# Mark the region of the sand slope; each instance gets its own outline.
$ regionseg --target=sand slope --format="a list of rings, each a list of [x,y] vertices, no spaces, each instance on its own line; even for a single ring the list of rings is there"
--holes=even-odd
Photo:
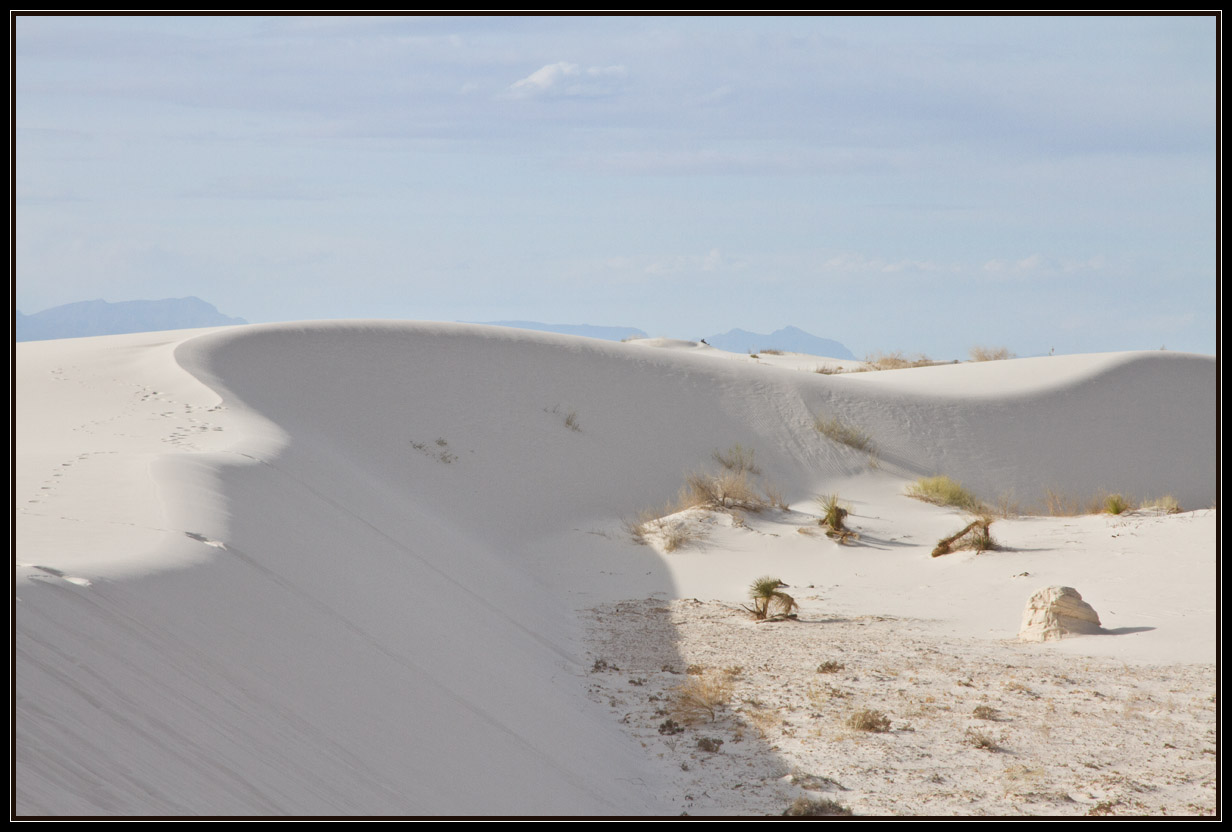
[[[683,342],[617,343],[470,325],[330,321],[18,345],[16,786],[18,813],[626,813],[679,812],[665,767],[585,695],[590,667],[579,608],[651,595],[740,599],[751,574],[832,556],[851,573],[845,605],[882,604],[854,573],[897,568],[953,525],[953,513],[900,497],[905,479],[946,472],[992,498],[1004,490],[1031,501],[1046,487],[1079,495],[1103,487],[1146,497],[1172,493],[1187,507],[1209,506],[1215,497],[1215,363],[1207,357],[1157,353],[1063,357],[840,376],[762,365]],[[719,529],[707,545],[670,558],[627,540],[620,519],[669,500],[687,474],[736,441],[756,449],[758,465],[797,510],[759,519],[783,529]],[[859,499],[868,535],[899,560],[851,565],[851,553],[799,534],[813,493],[839,487]],[[965,621],[902,576],[883,605],[930,608],[964,634],[990,631],[982,608]],[[860,424],[873,436],[878,461],[824,439],[812,427],[819,411]],[[1007,598],[981,589],[981,564],[940,566],[970,597]],[[1213,557],[1213,544],[1181,576],[1197,583]],[[1189,629],[1209,628],[1214,603],[1186,619]],[[1176,634],[1156,628],[1147,648],[1161,651]]]

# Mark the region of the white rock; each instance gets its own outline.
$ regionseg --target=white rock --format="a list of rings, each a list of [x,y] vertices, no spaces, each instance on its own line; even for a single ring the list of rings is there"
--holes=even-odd
[[[1041,642],[1060,639],[1070,634],[1091,634],[1100,632],[1101,627],[1098,613],[1084,600],[1075,588],[1061,586],[1042,588],[1032,595],[1024,611],[1019,637],[1021,641]]]

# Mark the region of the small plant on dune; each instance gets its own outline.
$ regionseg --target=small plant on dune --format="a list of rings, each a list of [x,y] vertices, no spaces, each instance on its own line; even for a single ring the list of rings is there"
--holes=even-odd
[[[854,712],[847,720],[847,725],[856,730],[877,733],[884,733],[890,730],[891,721],[884,713],[878,710],[865,709]]]
[[[1011,359],[1016,357],[1007,347],[1001,347],[991,348],[976,345],[972,347],[969,352],[972,361],[976,362],[980,362]]]
[[[1141,505],[1142,509],[1161,511],[1168,514],[1174,514],[1179,513],[1183,510],[1174,496],[1170,495],[1166,495],[1158,499],[1145,502]]]
[[[763,349],[760,351],[762,354],[773,355],[784,355],[784,351],[777,349]]]
[[[946,476],[923,477],[908,488],[907,495],[920,500],[938,505],[955,507],[974,512],[981,512],[985,509],[976,497],[959,483]]]
[[[753,603],[752,607],[742,607],[759,620],[782,619],[791,616],[799,606],[791,596],[781,591],[781,587],[787,586],[778,577],[764,576],[755,580],[750,587],[750,597]]]
[[[1000,750],[999,746],[996,740],[990,736],[980,731],[973,729],[967,729],[964,736],[964,742],[978,749],[993,752]]]
[[[681,493],[678,504],[680,509],[691,507],[705,507],[719,509],[741,508],[755,512],[759,511],[767,507],[768,503],[757,491],[745,472],[725,471],[716,475],[700,474],[692,474],[687,477],[685,487]]]
[[[580,424],[578,420],[578,416],[576,411],[571,410],[567,415],[565,419],[565,425],[574,431],[580,431]]]
[[[1122,494],[1116,493],[1107,496],[1104,500],[1103,505],[1103,511],[1108,514],[1117,515],[1123,514],[1131,509],[1129,501]]]
[[[783,812],[783,816],[796,817],[849,816],[853,815],[852,810],[834,800],[826,798],[816,798],[798,797],[788,809]]]
[[[690,725],[702,722],[714,722],[721,710],[731,701],[731,686],[728,680],[720,676],[700,676],[690,678],[676,688],[672,703],[672,717],[679,722]]]
[[[853,425],[844,422],[835,417],[828,418],[821,415],[816,415],[814,425],[820,433],[837,442],[859,450],[868,450],[872,444],[871,437],[863,430]]]
[[[997,720],[998,713],[995,708],[985,705],[980,705],[975,707],[972,714],[975,718],[983,720]]]
[[[833,660],[826,660],[818,665],[816,669],[816,673],[821,674],[825,674],[836,673],[844,669],[843,663]]]
[[[1075,516],[1100,513],[1103,509],[1105,495],[1101,493],[1087,498],[1075,497],[1058,492],[1048,488],[1045,492],[1045,505],[1048,514],[1052,516]]]
[[[845,526],[845,519],[849,513],[848,509],[840,505],[838,494],[817,496],[816,500],[822,510],[823,515],[819,520],[819,525],[826,529],[826,535],[844,544],[858,538],[858,534]]]
[[[864,367],[856,371],[878,371],[932,366],[938,363],[921,353],[912,359],[907,359],[900,350],[888,353],[876,352],[866,355]]]
[[[726,451],[713,450],[712,458],[721,465],[724,469],[738,473],[761,474],[754,462],[755,451],[736,442]]]
[[[997,546],[990,533],[990,526],[994,519],[990,516],[985,514],[979,516],[958,532],[940,540],[932,551],[931,556],[935,558],[962,549],[972,550],[978,552],[995,550]]]

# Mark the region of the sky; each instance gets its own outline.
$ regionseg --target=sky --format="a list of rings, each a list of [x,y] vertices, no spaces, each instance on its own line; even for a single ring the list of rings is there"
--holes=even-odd
[[[252,322],[313,319],[517,320],[638,327],[651,334],[694,339],[737,327],[764,333],[790,324],[842,343],[858,355],[882,350],[961,359],[972,345],[1005,346],[1020,355],[1147,349],[1217,352],[1217,19],[1206,17],[795,18],[48,17],[10,17],[15,51],[15,304],[27,314],[67,302],[197,296]]]

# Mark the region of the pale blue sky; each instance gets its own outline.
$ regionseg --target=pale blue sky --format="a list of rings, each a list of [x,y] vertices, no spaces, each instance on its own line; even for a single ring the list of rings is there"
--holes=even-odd
[[[196,295],[251,321],[354,317],[472,320],[515,319],[636,326],[654,334],[695,338],[736,327],[766,332],[790,323],[863,352],[894,349],[960,358],[973,343],[1005,345],[1021,354],[1157,348],[1216,351],[1216,18],[48,18],[17,16],[16,32],[16,302],[23,312],[96,297],[112,301]]]

